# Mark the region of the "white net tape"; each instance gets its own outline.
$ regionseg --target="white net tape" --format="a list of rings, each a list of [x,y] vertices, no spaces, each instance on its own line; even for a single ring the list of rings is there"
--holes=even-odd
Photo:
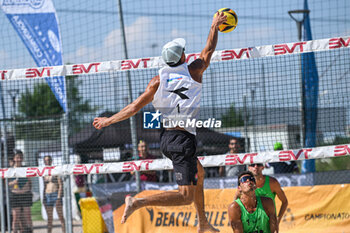
[[[149,58],[145,58],[113,61],[68,65],[21,69],[7,70],[0,70],[0,74],[1,80],[15,80],[33,78],[39,78],[60,76],[73,75],[83,75],[101,73],[115,71],[140,70],[140,69],[159,68],[165,65],[160,57],[151,57]],[[282,44],[261,46],[246,48],[223,50],[214,52],[211,61],[213,62],[239,60],[245,59],[296,54],[331,50],[349,47],[350,41],[350,36],[334,38],[324,39]],[[190,54],[186,54],[187,59],[187,63],[189,63],[196,59],[199,55],[199,53],[194,53]]]
[[[86,174],[95,174],[118,173],[137,171],[158,170],[165,170],[172,169],[172,162],[168,159],[150,159],[146,160],[130,161],[111,163],[104,163],[84,164],[80,165],[76,164],[70,164],[58,166],[42,167],[0,168],[0,174],[2,178],[23,177],[40,177],[49,175],[54,176]],[[204,156],[198,158],[201,163],[204,167],[227,166],[256,163],[277,162],[281,162],[297,160],[331,158],[350,155],[350,144],[344,145],[330,146],[292,150],[287,150],[267,152],[232,154],[227,154],[211,156]]]

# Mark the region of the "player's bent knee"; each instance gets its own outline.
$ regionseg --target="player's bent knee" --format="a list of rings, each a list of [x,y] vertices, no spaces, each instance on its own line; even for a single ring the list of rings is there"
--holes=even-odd
[[[194,202],[194,197],[193,196],[185,195],[187,196],[183,196],[184,200],[184,205],[188,205],[192,204],[193,200]]]
[[[194,200],[194,194],[191,192],[184,192],[186,193],[182,193],[184,202],[184,204],[188,205],[192,203]]]
[[[192,187],[188,186],[186,187],[184,187],[180,188],[179,193],[182,195],[183,201],[184,204],[187,205],[191,204],[194,200],[194,189]]]

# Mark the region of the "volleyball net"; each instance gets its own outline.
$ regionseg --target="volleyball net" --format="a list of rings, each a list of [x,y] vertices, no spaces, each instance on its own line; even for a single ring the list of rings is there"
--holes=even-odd
[[[348,79],[350,71],[349,56],[350,37],[346,36],[319,40],[216,51],[213,55],[211,65],[204,74],[200,119],[204,122],[197,130],[198,149],[197,153],[204,166],[212,167],[217,166],[287,161],[344,156],[349,154],[349,84]],[[1,171],[2,178],[33,176],[129,172],[135,170],[161,170],[171,169],[171,163],[167,159],[124,162],[139,158],[132,151],[132,131],[129,120],[118,123],[99,131],[91,126],[95,116],[108,116],[120,110],[142,93],[150,80],[164,64],[159,56],[146,58],[35,68],[29,68],[10,70],[0,70],[2,92],[13,92],[20,97],[16,100],[9,98],[11,95],[2,96],[2,134],[6,142],[7,160]],[[135,135],[138,141],[145,141],[155,158],[162,158],[159,148],[159,122],[151,122],[152,114],[155,110],[150,103],[135,116]],[[62,117],[63,111],[46,83],[50,78],[58,76],[63,78],[66,86],[66,100],[69,111],[66,118]],[[25,168],[11,168],[14,147],[23,149]],[[241,144],[237,155],[227,155],[229,139],[236,138]],[[53,159],[53,167],[44,167],[43,157],[50,154]],[[186,54],[188,64],[196,59],[200,53]],[[314,140],[315,149],[303,146],[305,140]],[[282,151],[273,151],[275,142],[280,142],[283,146]],[[63,162],[63,150],[70,154],[70,161]],[[68,132],[64,130],[63,124],[68,124]]]
[[[294,186],[286,191],[288,197],[308,193],[305,203],[313,203],[314,198],[319,199],[329,189],[311,190],[314,185],[324,184],[335,185],[331,188],[345,193],[348,187],[339,185],[350,183],[346,169],[349,169],[350,141],[349,112],[350,36],[246,48],[220,50],[214,53],[211,64],[204,74],[199,122],[188,122],[197,126],[197,156],[206,170],[205,189],[211,189],[206,194],[210,202],[219,196],[224,208],[207,208],[208,214],[216,212],[222,215],[221,220],[225,223],[226,206],[231,200],[231,193],[228,189],[238,186],[234,176],[220,174],[219,168],[241,167],[254,163],[271,164],[264,168],[275,176],[283,187]],[[0,87],[2,152],[3,158],[0,170],[0,176],[7,179],[10,206],[15,207],[17,202],[27,205],[33,201],[47,203],[45,182],[51,182],[50,177],[63,177],[65,215],[68,226],[72,226],[71,217],[79,218],[78,204],[71,200],[72,192],[68,187],[72,186],[77,200],[92,191],[98,202],[99,207],[109,231],[123,228],[112,216],[119,216],[118,208],[122,203],[125,192],[138,192],[133,172],[140,171],[142,175],[151,176],[150,182],[141,182],[142,190],[156,190],[177,189],[172,173],[167,171],[172,169],[172,162],[161,155],[160,148],[161,119],[153,119],[156,111],[150,103],[131,119],[123,121],[97,131],[92,125],[93,119],[98,116],[107,117],[119,111],[143,92],[150,81],[164,65],[160,57],[143,58],[46,67],[0,70]],[[298,220],[302,218],[305,223],[314,215],[305,212],[304,205],[292,200],[282,223],[282,229],[288,229],[294,221],[293,212]],[[54,77],[58,78],[59,84],[64,86],[65,93],[55,93],[65,100],[68,111],[65,113],[47,83]],[[299,174],[294,167],[300,167],[300,161],[316,160],[316,173]],[[157,215],[157,220],[146,223],[158,228],[159,222],[168,227],[167,217],[162,218],[162,210],[152,209]],[[23,194],[13,194],[25,187],[29,182],[34,196],[31,201]],[[346,210],[345,206],[328,210],[329,203],[323,203],[319,209],[328,213]],[[191,221],[191,211],[183,213],[175,208],[178,217],[187,214],[181,222]],[[186,54],[188,64],[196,59],[200,53]],[[234,152],[228,152],[233,138],[238,144]],[[278,166],[287,167],[294,163],[292,170],[278,170]],[[149,157],[141,159],[142,150],[148,150]],[[345,212],[343,225],[347,226],[349,220]],[[79,202],[82,210],[86,203],[89,199]],[[23,158],[16,156],[19,148],[22,152]],[[222,189],[222,193],[217,194],[215,189]],[[188,225],[196,227],[195,220]],[[144,217],[151,213],[146,212],[140,215]],[[216,223],[210,218],[211,223],[217,227]],[[68,177],[75,178],[72,183]],[[229,226],[218,226],[225,229]]]

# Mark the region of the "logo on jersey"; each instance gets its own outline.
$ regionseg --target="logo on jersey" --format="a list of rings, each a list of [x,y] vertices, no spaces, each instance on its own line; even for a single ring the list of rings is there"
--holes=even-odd
[[[161,114],[158,109],[156,112],[144,112],[143,123],[144,129],[160,129],[161,127],[161,123],[160,118]]]
[[[184,92],[188,90],[188,88],[182,87],[180,88],[172,91],[168,91],[176,94],[182,99],[189,99],[189,97],[182,92]]]
[[[177,80],[181,80],[184,78],[181,76],[178,77],[170,78],[166,80],[168,83],[176,80],[179,81]]]

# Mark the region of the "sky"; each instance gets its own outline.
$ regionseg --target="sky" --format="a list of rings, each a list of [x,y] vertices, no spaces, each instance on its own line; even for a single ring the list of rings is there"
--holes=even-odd
[[[173,1],[155,0],[149,1],[139,0],[127,1],[123,0],[122,4],[128,52],[129,58],[135,58],[159,56],[163,44],[177,37],[183,37],[187,40],[186,53],[201,52],[205,44],[213,15],[219,8],[228,7],[234,10],[238,16],[238,24],[236,29],[229,33],[220,33],[217,50],[241,48],[298,41],[296,23],[288,16],[288,10],[303,9],[304,0],[238,0],[234,1],[220,0],[185,0]],[[281,106],[298,106],[300,93],[294,91],[298,86],[298,56],[276,60],[260,60],[231,64],[213,65],[206,73],[208,80],[203,87],[205,100],[202,105],[221,105],[226,107],[233,103],[239,106],[243,105],[243,96],[248,95],[252,99],[252,89],[254,85],[256,105]],[[118,1],[104,0],[95,1],[73,0],[53,0],[59,22],[62,41],[64,63],[79,63],[99,61],[117,60],[125,58],[122,40],[118,9]],[[308,0],[313,39],[318,39],[350,35],[350,21],[348,17],[350,0]],[[82,84],[80,92],[84,99],[89,100],[91,104],[100,106],[100,111],[109,110],[116,111],[126,104],[126,74],[115,73],[96,77],[81,77]],[[36,65],[4,14],[0,11],[0,29],[2,37],[0,41],[0,69],[32,67]],[[328,57],[339,55],[335,53],[326,55],[321,52],[317,61],[320,73],[327,74],[320,77],[320,102],[331,107],[340,94],[336,90],[345,86],[349,87],[346,61],[350,53],[340,53],[345,59],[336,60],[333,67],[340,67],[339,75],[335,70],[326,70],[331,63]],[[157,71],[152,70],[143,72],[133,72],[133,98],[143,91],[149,80]],[[20,87],[21,91],[31,87],[34,82],[11,82],[3,84],[5,91]],[[9,95],[5,96],[6,108],[11,108]],[[260,72],[264,65],[266,74]],[[264,77],[266,86],[261,84]],[[290,87],[285,91],[280,91],[285,87]]]

